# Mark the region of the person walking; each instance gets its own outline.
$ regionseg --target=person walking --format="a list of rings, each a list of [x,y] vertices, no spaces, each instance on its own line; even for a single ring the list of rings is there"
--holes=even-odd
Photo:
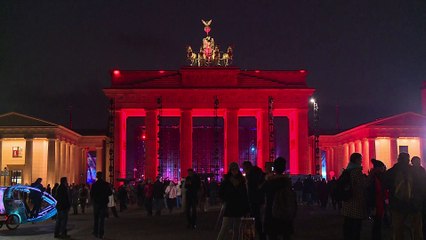
[[[127,183],[126,181],[125,183],[118,188],[118,198],[120,206],[120,212],[122,212],[127,209],[127,204],[129,200],[128,193],[127,188],[128,190]]]
[[[405,239],[406,234],[409,234],[412,240],[423,239],[422,226],[422,217],[421,213],[423,198],[422,181],[416,173],[412,166],[409,165],[410,157],[408,153],[403,153],[403,152],[398,155],[397,163],[385,173],[384,180],[385,186],[389,191],[389,206],[391,214],[391,218],[393,234],[393,239],[398,240]]]
[[[109,197],[109,201],[107,206],[108,208],[106,215],[106,218],[109,218],[109,208],[116,219],[117,218],[119,217],[117,213],[116,206],[116,199],[115,201],[116,194],[114,188],[112,184],[110,184],[111,189],[112,193]]]
[[[78,185],[72,185],[70,189],[71,195],[71,201],[74,215],[78,215],[79,196],[79,190]]]
[[[261,169],[257,166],[253,166],[250,161],[244,161],[243,164],[243,169],[246,174],[248,196],[250,207],[250,215],[255,218],[255,222],[256,232],[260,239],[263,240],[265,239],[265,237],[262,225],[262,221],[261,210],[264,203],[264,194],[259,187],[264,183],[265,179],[265,175]]]
[[[157,176],[157,178],[153,185],[153,202],[155,213],[156,216],[160,216],[163,207],[164,201],[164,185],[161,181],[161,177]]]
[[[71,206],[70,201],[69,191],[67,179],[66,177],[62,177],[60,180],[60,184],[57,188],[56,195],[57,205],[56,203],[57,214],[55,227],[54,234],[54,238],[67,238],[71,237],[67,234],[67,229],[68,213],[70,209]]]
[[[292,184],[290,178],[286,175],[283,174],[286,168],[286,161],[283,157],[279,157],[273,162],[274,172],[269,174],[265,178],[265,182],[262,187],[262,189],[265,193],[266,199],[265,214],[264,231],[269,240],[276,240],[280,236],[286,240],[290,238],[294,231],[294,219],[296,215],[297,207],[297,199],[296,194],[292,189]]]
[[[169,186],[166,187],[165,192],[166,197],[167,201],[167,206],[170,214],[172,211],[175,205],[176,205],[177,189],[177,188],[174,182],[172,181],[170,181]]]
[[[185,184],[185,210],[187,218],[187,227],[189,228],[196,229],[197,213],[198,196],[198,192],[201,186],[201,181],[199,176],[195,173],[193,169],[188,169],[188,176],[186,177]]]
[[[369,183],[367,196],[369,208],[373,210],[373,216],[372,239],[377,240],[382,240],[382,223],[384,218],[385,212],[385,207],[386,195],[385,190],[383,184],[383,176],[386,170],[386,167],[383,162],[375,159],[371,160],[373,167],[370,171],[369,178]]]
[[[42,179],[43,178],[37,178],[35,182],[31,184],[31,188],[32,187],[37,189],[41,191],[30,191],[29,197],[32,203],[33,203],[33,207],[30,213],[30,215],[33,219],[34,218],[38,217],[38,214],[40,211],[42,200],[42,194],[45,190],[42,184],[41,185]]]
[[[79,192],[79,201],[82,213],[83,214],[85,213],[85,209],[87,202],[87,201],[89,194],[88,190],[85,184],[82,184],[80,189]]]
[[[153,186],[152,181],[151,179],[147,179],[147,182],[144,187],[144,191],[145,199],[144,203],[146,211],[148,216],[152,216],[153,214]]]
[[[352,195],[350,199],[343,201],[342,206],[342,214],[344,218],[343,230],[344,240],[359,240],[361,231],[362,221],[364,219],[367,217],[367,202],[365,194],[368,184],[368,179],[362,172],[362,155],[359,153],[353,153],[350,157],[349,164],[345,170],[349,176],[350,185],[352,186]]]
[[[220,186],[219,191],[219,196],[222,200],[225,206],[224,211],[222,225],[220,231],[218,235],[217,240],[223,240],[227,238],[227,234],[232,230],[232,240],[238,233],[238,228],[240,225],[240,219],[244,216],[250,212],[249,202],[246,185],[246,182],[236,162],[232,162],[229,166],[229,172],[225,176],[224,180]]]
[[[95,237],[103,239],[104,233],[104,221],[106,214],[107,209],[107,205],[109,201],[109,196],[112,195],[112,191],[108,183],[103,180],[103,172],[97,172],[96,176],[97,180],[92,186],[90,193],[93,205],[94,221],[94,226],[93,233]]]
[[[420,182],[425,183],[426,181],[426,174],[425,170],[421,165],[421,161],[420,157],[416,156],[412,157],[411,162],[416,179],[419,179]],[[426,239],[426,196],[425,191],[426,189],[422,186],[419,190],[423,191],[422,198],[422,225],[423,239]]]

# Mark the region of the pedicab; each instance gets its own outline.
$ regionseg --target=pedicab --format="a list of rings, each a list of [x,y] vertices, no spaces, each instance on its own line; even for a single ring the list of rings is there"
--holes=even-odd
[[[57,214],[56,207],[56,201],[50,194],[43,192],[36,188],[31,187],[22,185],[14,185],[16,186],[4,187],[0,187],[0,229],[4,223],[9,230],[13,230],[19,227],[20,224],[40,222],[44,221],[52,217]],[[30,213],[30,209],[27,203],[30,195],[35,195],[41,198],[41,206],[39,212],[32,215]]]

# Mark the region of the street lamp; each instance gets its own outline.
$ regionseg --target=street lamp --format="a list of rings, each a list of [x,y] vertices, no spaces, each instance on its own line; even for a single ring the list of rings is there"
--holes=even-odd
[[[135,168],[133,169],[134,175],[133,173],[133,178],[136,179],[136,176],[137,168]]]
[[[314,156],[315,168],[315,172],[318,176],[320,173],[320,163],[319,144],[319,112],[318,103],[313,97],[312,99],[311,97],[310,102],[313,106],[313,120],[314,126],[313,124],[314,140]]]

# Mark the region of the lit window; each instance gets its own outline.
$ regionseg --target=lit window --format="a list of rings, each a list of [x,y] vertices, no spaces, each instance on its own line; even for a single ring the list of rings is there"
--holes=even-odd
[[[12,148],[12,157],[15,158],[21,158],[22,156],[22,148],[17,146],[13,147]]]

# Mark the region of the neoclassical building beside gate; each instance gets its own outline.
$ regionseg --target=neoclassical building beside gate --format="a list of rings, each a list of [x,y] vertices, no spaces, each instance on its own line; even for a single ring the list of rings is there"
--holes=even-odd
[[[376,120],[339,133],[334,135],[320,135],[319,140],[319,146],[323,163],[323,176],[329,179],[334,176],[339,176],[344,168],[346,168],[351,154],[357,152],[363,155],[363,170],[366,174],[372,167],[371,159],[374,158],[382,161],[388,169],[396,163],[399,152],[406,152],[413,156],[419,156],[422,160],[422,166],[426,163],[424,158],[426,130],[426,116],[421,114],[411,112],[407,112],[396,115]],[[311,147],[310,155],[312,156],[314,151]]]
[[[0,115],[0,166],[2,171],[7,170],[8,176],[1,176],[0,181],[1,185],[22,184],[30,184],[41,176],[44,185],[51,184],[51,186],[64,176],[68,177],[70,183],[86,183],[88,179],[88,161],[89,157],[95,160],[92,172],[97,170],[105,172],[109,165],[108,155],[106,155],[107,147],[106,143],[107,139],[106,134],[87,135],[83,135],[60,125],[18,113],[13,112]]]
[[[129,117],[145,117],[146,136],[145,140],[146,154],[144,175],[149,178],[155,178],[159,170],[158,116],[165,117],[176,117],[180,119],[179,131],[180,153],[180,171],[184,177],[187,169],[193,166],[193,117],[211,117],[215,116],[214,103],[216,98],[219,103],[216,113],[224,122],[224,154],[220,157],[225,172],[229,162],[238,160],[240,148],[238,148],[239,136],[238,127],[239,117],[247,116],[256,117],[256,133],[257,165],[263,169],[269,160],[270,148],[270,142],[268,99],[273,99],[273,108],[272,112],[274,117],[283,116],[289,119],[289,169],[292,174],[313,172],[313,163],[308,157],[308,110],[309,98],[315,90],[306,86],[306,70],[284,71],[242,70],[236,67],[184,67],[176,71],[142,71],[115,70],[111,72],[112,79],[111,87],[104,89],[106,96],[114,101],[115,111],[114,154],[115,176],[125,178],[127,170],[126,141],[126,125]]]

